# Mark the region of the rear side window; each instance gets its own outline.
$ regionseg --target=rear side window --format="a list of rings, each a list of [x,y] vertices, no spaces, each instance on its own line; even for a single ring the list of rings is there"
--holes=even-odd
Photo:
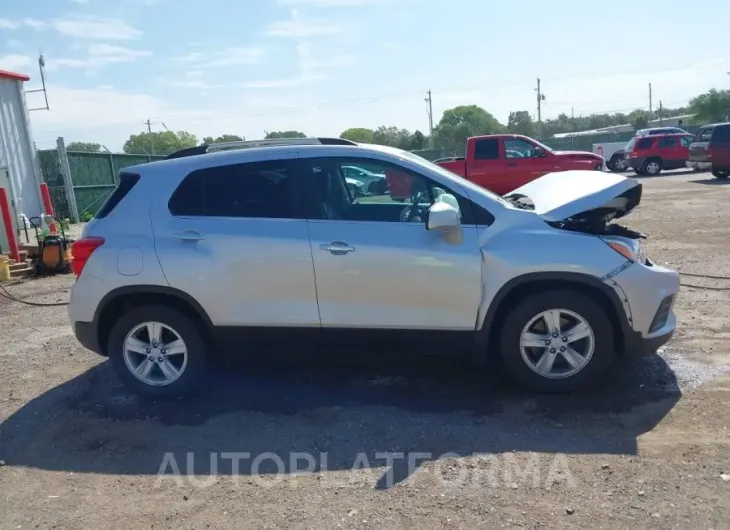
[[[676,147],[677,143],[677,138],[675,137],[668,136],[666,137],[662,137],[660,138],[659,147],[666,148],[672,147]]]
[[[168,206],[171,213],[176,216],[210,217],[269,218],[295,218],[291,187],[291,172],[287,161],[269,161],[261,162],[227,165],[193,171],[183,180],[171,197]]]
[[[481,139],[475,141],[475,159],[480,160],[493,160],[499,158],[499,141],[496,139]]]
[[[640,139],[639,139],[637,143],[638,150],[639,149],[647,149],[651,148],[654,142],[655,138],[651,137],[644,137]]]
[[[719,142],[725,143],[730,142],[730,124],[726,125],[719,125],[714,128],[714,133],[712,136],[712,143]]]
[[[98,219],[107,217],[136,184],[140,178],[138,174],[130,173],[120,173],[119,178],[119,184],[103,204],[94,217]]]

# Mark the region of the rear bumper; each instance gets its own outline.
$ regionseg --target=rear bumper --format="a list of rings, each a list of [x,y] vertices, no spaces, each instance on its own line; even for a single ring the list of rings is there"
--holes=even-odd
[[[98,327],[92,322],[75,321],[72,326],[75,336],[81,345],[90,350],[98,354],[103,355],[98,338]]]
[[[686,166],[691,169],[705,170],[709,170],[712,166],[712,162],[707,162],[693,161],[689,160],[686,162]]]
[[[625,158],[626,163],[627,167],[634,169],[640,169],[643,165],[646,159],[646,157],[637,157],[635,158]]]

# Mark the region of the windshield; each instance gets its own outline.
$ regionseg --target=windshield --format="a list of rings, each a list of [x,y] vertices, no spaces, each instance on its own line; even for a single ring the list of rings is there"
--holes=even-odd
[[[633,137],[626,145],[625,150],[628,151],[632,151],[636,143],[636,137]]]
[[[540,147],[544,150],[548,152],[555,152],[555,150],[548,146],[542,143],[537,140],[531,138],[530,140],[536,145]]]
[[[511,203],[500,196],[486,189],[476,185],[462,177],[456,174],[415,154],[406,151],[402,151],[401,156],[424,168],[441,175],[445,178],[455,181],[466,189],[487,195],[492,199],[506,205],[511,205]]]

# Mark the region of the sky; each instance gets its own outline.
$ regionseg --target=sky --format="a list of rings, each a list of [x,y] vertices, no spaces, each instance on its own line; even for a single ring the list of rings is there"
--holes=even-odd
[[[461,104],[479,104],[505,124],[510,111],[527,110],[536,115],[536,82],[539,76],[544,97],[542,118],[648,108],[651,82],[654,105],[678,106],[709,88],[730,89],[730,60],[726,41],[726,24],[730,17],[730,1],[704,0],[700,16],[689,16],[689,3],[650,0],[615,0],[599,2],[572,0],[524,0],[515,3],[492,0],[91,0],[0,0],[0,68],[31,75],[26,91],[41,86],[36,57],[41,50],[45,58],[50,111],[31,112],[32,131],[39,148],[51,148],[57,139],[98,142],[115,152],[130,135],[144,131],[149,118],[153,130],[188,130],[200,138],[228,133],[258,140],[268,131],[298,129],[312,136],[336,136],[349,127],[397,126],[428,133],[426,90],[432,90],[434,119],[436,124],[445,110]],[[43,106],[42,94],[27,95],[29,107]]]

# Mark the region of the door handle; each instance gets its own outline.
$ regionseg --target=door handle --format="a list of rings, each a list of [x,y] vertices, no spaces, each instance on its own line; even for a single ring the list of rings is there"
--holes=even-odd
[[[505,165],[508,167],[514,167],[518,165],[516,162],[509,162]]]
[[[185,242],[195,242],[200,241],[206,239],[203,235],[195,231],[188,230],[177,234],[174,237],[174,239]]]
[[[351,246],[344,242],[339,241],[335,241],[328,244],[321,244],[320,247],[321,250],[327,251],[335,255],[343,255],[355,251],[355,247]]]

